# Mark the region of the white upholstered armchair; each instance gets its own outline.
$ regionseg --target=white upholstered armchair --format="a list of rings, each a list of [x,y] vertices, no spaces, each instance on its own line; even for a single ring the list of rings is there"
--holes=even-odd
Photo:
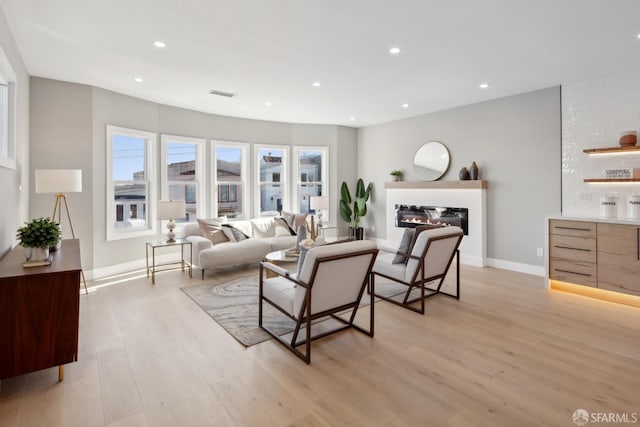
[[[376,294],[377,297],[401,306],[410,310],[424,314],[425,299],[438,293],[460,299],[459,246],[463,236],[463,231],[460,227],[451,226],[425,230],[420,232],[415,239],[413,246],[409,253],[404,253],[398,250],[378,257],[373,268],[371,282],[373,287],[375,280],[375,275],[380,276],[406,286],[407,290],[403,297],[399,299]],[[456,294],[445,293],[441,289],[445,278],[455,255],[456,259]],[[406,257],[406,262],[393,262],[398,255]],[[438,281],[436,289],[432,289],[427,286],[433,281]],[[420,301],[420,309],[410,305],[416,301]],[[410,297],[413,291],[419,292],[418,296]],[[375,287],[372,292],[375,293]]]
[[[306,255],[299,278],[284,269],[267,262],[262,262],[260,269],[259,308],[259,326],[266,331],[306,363],[310,363],[310,347],[311,341],[346,328],[352,327],[370,336],[374,333],[374,315],[373,294],[370,295],[371,301],[369,323],[369,331],[357,326],[354,322],[360,301],[369,282],[371,270],[378,252],[375,243],[368,241],[354,241],[350,242],[321,246],[310,249]],[[263,324],[263,302],[270,304],[295,322],[295,327],[289,340],[278,335]],[[312,336],[312,322],[324,317],[332,318],[339,322],[341,327]],[[275,273],[277,277],[265,278],[265,268]],[[335,313],[351,310],[347,320]],[[297,348],[305,345],[304,353]]]

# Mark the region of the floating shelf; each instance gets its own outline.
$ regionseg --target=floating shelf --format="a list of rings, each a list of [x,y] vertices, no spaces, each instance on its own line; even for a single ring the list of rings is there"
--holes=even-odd
[[[611,179],[601,178],[596,178],[594,179],[584,179],[583,181],[586,183],[615,183],[636,182],[640,182],[640,178],[615,178]]]
[[[616,147],[601,148],[589,149],[584,149],[583,152],[587,154],[608,154],[630,152],[640,152],[640,146],[620,146]]]
[[[486,180],[465,180],[461,181],[409,181],[385,182],[385,189],[419,189],[423,188],[436,189],[485,189],[489,186]]]

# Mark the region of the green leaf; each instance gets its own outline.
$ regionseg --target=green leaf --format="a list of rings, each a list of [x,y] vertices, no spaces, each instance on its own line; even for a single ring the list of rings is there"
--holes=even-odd
[[[351,219],[352,211],[348,204],[343,200],[340,200],[340,207],[339,209],[341,217],[345,222],[350,223],[351,223]]]
[[[349,190],[346,182],[343,182],[341,186],[341,201],[343,201],[348,204],[350,204],[352,200],[351,197],[350,192]]]

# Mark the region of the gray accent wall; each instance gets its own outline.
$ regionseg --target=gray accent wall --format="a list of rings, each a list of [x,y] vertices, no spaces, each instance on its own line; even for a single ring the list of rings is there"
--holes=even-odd
[[[418,180],[413,171],[413,156],[422,144],[434,140],[446,144],[451,156],[451,165],[442,180],[458,180],[459,169],[476,161],[480,170],[480,178],[488,181],[487,202],[487,252],[489,260],[498,260],[490,265],[508,267],[517,264],[543,267],[544,259],[536,255],[536,248],[545,248],[545,216],[560,212],[561,194],[560,170],[561,134],[560,86],[465,106],[374,126],[358,129],[357,159],[358,175],[368,182],[374,182],[374,192],[364,224],[368,236],[386,239],[386,198],[384,183],[390,180],[389,172],[397,168],[405,172],[404,180]]]
[[[328,146],[330,159],[329,172],[329,187],[332,207],[331,222],[336,223],[338,184],[355,176],[357,133],[355,129],[330,125],[312,125],[271,122],[213,115],[151,102],[93,87],[34,77],[32,81],[32,118],[31,129],[37,149],[34,153],[34,165],[39,166],[44,162],[55,167],[59,162],[62,168],[83,168],[83,192],[70,195],[74,227],[82,242],[83,269],[91,270],[143,259],[145,255],[145,243],[151,236],[106,242],[106,125],[113,125],[164,134],[219,140],[264,144]],[[32,214],[50,215],[47,204],[39,199],[45,195],[33,195],[34,207]],[[210,158],[209,143],[206,152],[208,163]],[[156,149],[159,154],[160,141],[158,137]],[[41,149],[46,151],[41,155],[35,152]],[[159,182],[159,163],[156,178]]]
[[[16,169],[0,167],[0,218],[0,257],[4,256],[16,243],[15,235],[18,228],[28,219],[29,207],[29,189],[31,184],[29,162],[29,77],[22,59],[12,35],[2,8],[0,8],[0,45],[11,65],[16,77],[15,88],[16,99],[15,124],[13,131],[15,138],[15,147]]]

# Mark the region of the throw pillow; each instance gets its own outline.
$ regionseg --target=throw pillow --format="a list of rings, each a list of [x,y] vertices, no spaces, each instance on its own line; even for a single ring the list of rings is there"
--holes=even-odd
[[[306,221],[308,214],[306,213],[302,214],[298,214],[282,211],[281,216],[286,220],[289,225],[293,230],[297,230],[300,225],[306,225]]]
[[[305,226],[306,228],[307,222],[306,222],[308,214],[304,213],[306,214],[295,214],[294,217],[292,228],[295,230],[297,230],[299,226]]]
[[[285,212],[287,211],[282,211],[281,213],[281,217],[285,220],[291,229],[295,230],[297,229],[294,225],[295,213]]]
[[[276,235],[279,236],[285,236],[296,235],[295,231],[294,231],[285,219],[286,218],[280,217],[276,217],[274,221],[276,225]]]
[[[251,220],[251,223],[253,232],[253,236],[257,238],[263,238],[272,237],[276,235],[276,223],[273,219],[269,218]]]
[[[225,235],[221,229],[221,225],[218,220],[212,219],[197,219],[198,224],[201,234],[208,239],[215,245],[216,244],[226,242],[230,239]]]
[[[409,228],[405,228],[398,249],[398,251],[409,254],[412,248],[414,240],[415,229]],[[397,253],[393,259],[391,264],[407,263],[408,259],[409,258],[404,255]]]
[[[231,224],[223,224],[222,229],[224,233],[229,239],[230,241],[234,242],[238,242],[250,238],[244,233],[236,228]]]
[[[421,232],[435,228],[438,228],[438,226],[428,225],[425,225],[421,226],[416,226],[414,234],[409,248],[410,249],[406,252],[410,254],[412,252],[418,237]],[[409,258],[407,258],[404,262],[404,263],[408,263]]]

